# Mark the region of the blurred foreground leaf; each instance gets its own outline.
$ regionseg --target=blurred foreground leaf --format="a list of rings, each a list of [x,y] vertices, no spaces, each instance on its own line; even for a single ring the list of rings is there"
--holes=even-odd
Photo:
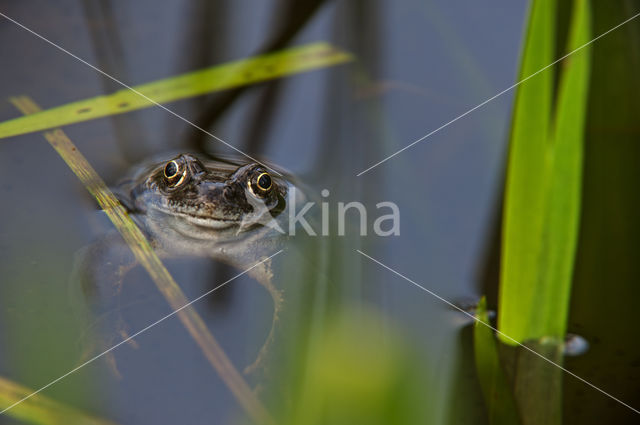
[[[422,362],[414,355],[400,332],[391,330],[389,325],[378,312],[366,310],[359,313],[339,314],[311,344],[300,391],[296,394],[294,406],[290,416],[283,422],[289,424],[304,425],[327,424],[339,425],[364,424],[375,425],[428,423],[425,419],[429,397],[422,384],[424,375]]]
[[[115,425],[113,422],[88,415],[78,410],[55,401],[40,394],[37,394],[22,402],[6,412],[6,414],[24,422],[39,425],[62,425],[75,424],[98,425]],[[1,377],[0,378],[0,411],[3,410],[33,393],[32,389],[23,386]]]

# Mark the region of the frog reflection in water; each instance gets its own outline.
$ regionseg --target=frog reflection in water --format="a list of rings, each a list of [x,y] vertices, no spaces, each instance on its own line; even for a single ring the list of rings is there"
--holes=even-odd
[[[273,284],[270,261],[256,264],[281,249],[286,236],[278,229],[288,229],[284,212],[294,186],[291,179],[271,172],[262,165],[255,163],[242,163],[225,160],[202,160],[190,154],[182,154],[170,160],[140,167],[132,177],[119,185],[116,192],[133,217],[146,232],[156,252],[162,257],[201,256],[209,257],[235,267],[242,271],[254,266],[248,273],[268,290],[273,300],[273,317],[270,331],[254,363],[245,370],[249,372],[260,364],[272,341],[277,320],[282,304],[282,294]],[[130,254],[117,269],[116,284],[110,283],[112,296],[118,294],[123,277],[135,264]],[[85,291],[96,298],[111,296],[107,293],[95,294],[96,282],[90,282],[91,287]],[[129,335],[123,322],[117,332],[121,338]],[[105,348],[119,341],[107,341]],[[112,356],[109,361],[115,369],[115,362]],[[84,253],[84,257],[96,255]],[[296,196],[303,196],[297,190]]]

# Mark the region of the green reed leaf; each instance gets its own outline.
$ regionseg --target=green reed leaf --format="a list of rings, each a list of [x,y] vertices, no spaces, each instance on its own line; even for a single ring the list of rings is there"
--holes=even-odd
[[[553,68],[549,68],[519,86],[513,119],[504,210],[502,258],[498,321],[499,329],[519,342],[546,336],[562,338],[565,334],[579,220],[583,139],[589,81],[590,51],[586,47],[562,62],[556,98],[554,99]],[[556,15],[556,3],[550,0],[538,0],[533,3],[522,61],[521,78],[525,78],[554,61]],[[569,36],[568,52],[589,41],[591,36],[589,6],[587,0],[575,0]],[[505,343],[514,344],[509,339],[502,338]]]

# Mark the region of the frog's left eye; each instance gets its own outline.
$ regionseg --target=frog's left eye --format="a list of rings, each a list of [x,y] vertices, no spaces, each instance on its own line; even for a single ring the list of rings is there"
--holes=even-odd
[[[252,177],[250,181],[250,187],[253,193],[260,196],[264,196],[272,189],[273,183],[271,176],[266,172],[259,172]]]
[[[179,172],[179,167],[176,161],[172,160],[172,161],[168,162],[165,167],[164,170],[164,176],[169,179],[173,178],[177,176]]]
[[[173,187],[180,185],[184,180],[186,176],[186,167],[184,163],[173,160],[167,163],[164,168],[164,176],[168,184]]]
[[[263,191],[267,191],[271,188],[272,184],[272,180],[269,174],[265,172],[259,175],[256,180],[256,185],[259,189]]]

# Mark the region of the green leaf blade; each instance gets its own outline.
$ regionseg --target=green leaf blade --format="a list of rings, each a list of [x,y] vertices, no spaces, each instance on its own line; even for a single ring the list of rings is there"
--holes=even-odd
[[[583,153],[590,73],[591,54],[588,47],[574,54],[565,65],[559,83],[555,122],[552,137],[552,146],[547,216],[548,230],[545,234],[548,238],[544,245],[546,256],[546,267],[540,269],[543,282],[550,282],[544,287],[547,291],[544,298],[547,322],[544,331],[546,336],[564,337],[567,320],[580,218]],[[591,20],[589,2],[585,0],[576,0],[568,47],[570,51],[583,45],[591,39]]]
[[[349,53],[342,51],[327,43],[317,42],[223,64],[135,86],[131,90],[123,89],[111,94],[77,101],[56,107],[34,114],[17,118],[0,123],[0,139],[53,128],[133,111],[179,100],[275,79],[349,62],[354,59]]]
[[[553,75],[551,70],[544,70],[519,86],[514,108],[505,199],[503,230],[503,246],[501,271],[499,329],[519,341],[523,339],[524,318],[532,317],[535,306],[527,301],[534,299],[537,285],[537,269],[541,246],[539,238],[543,228],[543,219],[539,212],[544,209],[544,186],[540,182],[544,180],[547,169],[546,145],[549,131],[552,106]],[[533,2],[522,60],[521,79],[529,77],[552,62],[555,39],[555,3],[550,0],[539,0]]]
[[[503,259],[501,271],[499,323],[500,330],[519,342],[546,337],[563,338],[566,330],[573,267],[578,234],[581,188],[584,129],[588,98],[590,56],[588,48],[584,48],[563,61],[555,103],[544,109],[541,98],[547,99],[547,95],[531,91],[538,89],[552,95],[552,76],[548,69],[521,85],[516,102],[511,143],[503,228]],[[530,32],[523,59],[523,68],[540,59],[553,49],[554,41],[539,33],[555,25],[555,5],[548,1],[542,0],[534,3],[530,24]],[[569,36],[569,52],[583,45],[591,38],[591,23],[589,3],[585,0],[575,0]],[[547,78],[532,87],[529,83],[546,74]],[[546,134],[532,129],[536,126],[546,129]],[[514,344],[505,337],[502,342]],[[536,104],[542,107],[534,112]]]

